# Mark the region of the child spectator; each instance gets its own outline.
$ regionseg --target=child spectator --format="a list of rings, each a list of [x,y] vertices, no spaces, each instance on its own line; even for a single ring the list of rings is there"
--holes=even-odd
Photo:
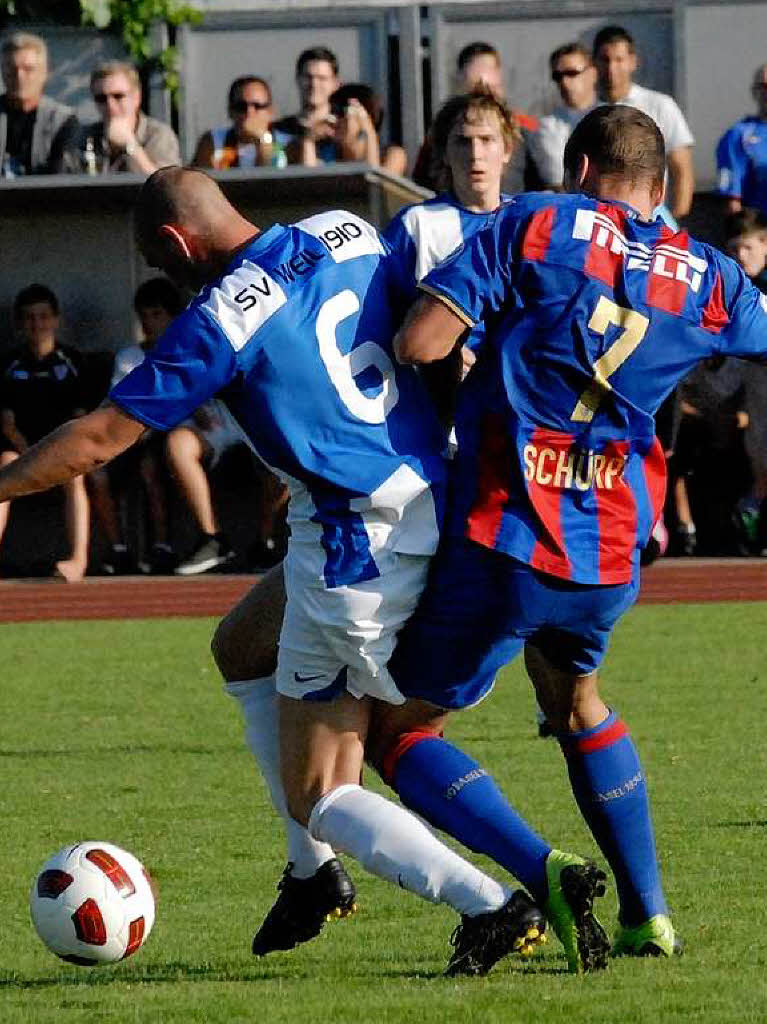
[[[29,447],[62,423],[85,412],[87,404],[82,358],[76,351],[61,346],[56,339],[60,324],[58,299],[49,287],[33,283],[16,296],[13,309],[15,325],[24,345],[7,364],[0,378],[0,466],[10,465]],[[62,486],[65,496],[65,518],[70,557],[55,562],[54,575],[67,582],[80,581],[86,573],[88,558],[89,523],[89,504],[82,476]],[[9,518],[10,502],[0,503],[0,541],[4,534]]]
[[[147,559],[139,566],[143,571],[162,574],[174,571],[177,560],[169,543],[164,454],[166,435],[148,430],[139,442],[108,465],[89,474],[88,479],[94,510],[100,526],[110,546],[107,556],[102,563],[102,572],[111,575],[134,574],[139,567],[135,554],[130,551],[126,542],[118,501],[115,496],[132,483],[137,473],[147,496],[152,542]],[[184,306],[178,291],[168,279],[159,277],[144,282],[135,293],[134,308],[141,324],[143,342],[124,347],[116,354],[110,387],[114,386],[144,359],[145,354]]]
[[[745,444],[753,477],[753,490],[738,502],[735,515],[735,521],[745,547],[751,553],[767,554],[767,461],[767,367],[756,364],[744,366],[745,407],[748,417],[748,424],[745,435]],[[761,212],[753,208],[745,207],[727,216],[725,224],[725,246],[727,251],[738,263],[750,279],[763,293],[767,293],[767,220]]]

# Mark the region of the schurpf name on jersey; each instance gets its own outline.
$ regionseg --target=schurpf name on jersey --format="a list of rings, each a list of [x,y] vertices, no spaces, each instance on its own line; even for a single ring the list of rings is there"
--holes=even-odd
[[[624,473],[627,461],[624,455],[608,455],[591,450],[576,450],[560,449],[528,443],[523,450],[524,471],[525,479],[545,487],[586,491],[593,487],[598,490],[612,490]]]
[[[235,351],[239,351],[259,328],[287,302],[286,294],[276,280],[255,263],[245,260],[235,271],[223,278],[219,285],[212,289],[207,301],[202,306],[217,322]]]

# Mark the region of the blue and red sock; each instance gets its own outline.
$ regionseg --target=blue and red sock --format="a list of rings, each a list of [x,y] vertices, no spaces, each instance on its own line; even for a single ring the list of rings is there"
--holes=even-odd
[[[487,855],[510,872],[539,900],[546,897],[545,861],[551,848],[509,804],[490,775],[467,754],[433,733],[412,732],[402,736],[386,757],[383,772],[385,780],[396,790],[403,804],[474,851]]]
[[[558,737],[566,759],[573,792],[579,807],[614,874],[619,898],[621,923],[631,928],[652,916],[668,912],[661,884],[645,780],[638,754],[624,722],[612,711],[603,722],[591,729]]]

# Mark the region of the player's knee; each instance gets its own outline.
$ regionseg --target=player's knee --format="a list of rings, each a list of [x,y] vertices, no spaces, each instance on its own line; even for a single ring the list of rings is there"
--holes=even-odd
[[[228,682],[232,682],[249,677],[245,675],[238,674],[239,660],[236,645],[236,640],[229,616],[225,616],[217,626],[211,641],[211,652],[217,667],[223,678]]]

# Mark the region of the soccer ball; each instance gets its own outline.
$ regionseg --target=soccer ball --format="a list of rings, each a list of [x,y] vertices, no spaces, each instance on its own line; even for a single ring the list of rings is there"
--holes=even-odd
[[[131,955],[143,945],[154,924],[155,905],[151,881],[144,867],[132,854],[110,843],[90,841],[64,847],[47,861],[35,879],[30,896],[30,912],[36,931],[49,950],[70,963],[87,966],[116,962]]]

